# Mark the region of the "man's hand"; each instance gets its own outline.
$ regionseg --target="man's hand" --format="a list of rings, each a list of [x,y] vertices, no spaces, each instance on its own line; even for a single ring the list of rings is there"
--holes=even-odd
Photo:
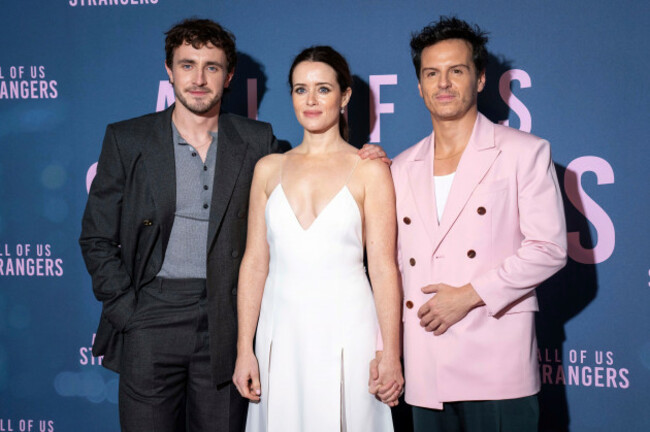
[[[233,377],[233,381],[237,389],[242,396],[253,402],[260,402],[261,390],[258,363],[254,353],[250,352],[246,354],[238,355],[236,361],[235,369]]]
[[[386,153],[381,146],[367,143],[358,151],[358,155],[363,159],[369,158],[373,160],[375,159],[379,159],[390,166],[393,162],[388,158]]]
[[[470,283],[460,287],[453,287],[442,283],[440,284],[428,285],[422,288],[422,292],[427,294],[436,293],[436,295],[426,302],[418,311],[418,317],[421,319],[420,324],[426,331],[435,333],[433,335],[440,335],[444,333],[453,325],[465,317],[470,310],[477,306],[484,304]]]
[[[383,358],[383,351],[377,351],[375,359],[370,362],[369,381],[369,392],[374,395],[381,401],[391,407],[398,405],[398,399],[403,393],[404,380],[401,371],[401,365],[398,359]]]

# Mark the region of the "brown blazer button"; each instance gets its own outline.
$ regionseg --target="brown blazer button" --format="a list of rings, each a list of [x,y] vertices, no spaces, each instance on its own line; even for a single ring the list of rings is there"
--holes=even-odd
[[[482,206],[477,208],[477,213],[480,215],[484,215],[486,214],[486,210],[485,207]]]
[[[414,305],[412,301],[409,300],[408,302],[407,300],[405,304],[408,309],[412,309]]]
[[[411,219],[409,217],[405,217],[404,216],[403,221],[406,225],[409,225],[411,223]]]
[[[415,266],[416,262],[417,261],[413,258],[410,258],[409,262],[411,266]]]
[[[152,226],[153,222],[151,220],[147,219],[143,220],[143,225],[146,226]]]
[[[470,249],[469,251],[468,249],[467,256],[471,259],[472,259],[476,256],[476,252],[474,250]]]

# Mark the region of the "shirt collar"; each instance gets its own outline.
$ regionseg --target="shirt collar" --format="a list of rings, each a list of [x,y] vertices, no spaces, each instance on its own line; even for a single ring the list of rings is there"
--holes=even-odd
[[[179,132],[172,120],[172,122],[173,140],[175,144],[180,145],[189,145],[189,144],[182,136]],[[218,135],[218,131],[209,131],[210,135],[212,136],[214,142],[217,139]]]

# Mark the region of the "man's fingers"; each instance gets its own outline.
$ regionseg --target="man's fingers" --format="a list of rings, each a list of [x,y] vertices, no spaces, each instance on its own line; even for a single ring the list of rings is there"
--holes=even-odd
[[[395,391],[383,398],[382,399],[383,402],[386,403],[397,401],[399,398],[400,393],[399,391]]]
[[[428,310],[426,314],[423,314],[420,318],[420,324],[422,327],[426,327],[430,326],[434,322],[439,322],[439,318],[435,316],[435,315],[432,310]]]
[[[429,313],[431,308],[427,301],[418,309],[417,315],[421,320],[425,315]]]
[[[382,397],[381,398],[381,402],[389,404],[387,403],[396,402],[399,398],[400,393],[399,389],[394,389],[396,390],[392,392]]]
[[[434,330],[434,335],[438,336],[444,334],[449,327],[446,324],[442,323]]]
[[[433,284],[422,287],[421,290],[424,293],[430,294],[428,293],[437,293],[439,286],[438,288],[438,284]]]
[[[387,155],[383,148],[377,145],[367,143],[358,151],[358,155],[363,159],[368,159],[366,158],[375,159],[379,159],[386,163],[390,165],[392,162],[387,156]]]
[[[382,400],[386,399],[389,395],[398,390],[399,387],[398,384],[394,381],[390,383],[381,387],[380,388],[377,394],[382,398]]]
[[[438,319],[433,319],[427,323],[423,324],[423,321],[421,321],[421,325],[425,328],[426,331],[431,332],[435,331],[443,323]]]

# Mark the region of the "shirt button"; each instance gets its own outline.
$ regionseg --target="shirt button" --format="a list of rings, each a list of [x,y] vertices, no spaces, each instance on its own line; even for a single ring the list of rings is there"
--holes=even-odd
[[[411,219],[409,217],[405,217],[404,216],[403,221],[406,225],[409,225],[411,223]]]
[[[482,206],[477,208],[477,213],[480,215],[484,215],[486,214],[486,210],[485,207]]]
[[[207,171],[208,169],[208,167],[204,165],[203,169],[205,170],[203,171]]]
[[[415,266],[416,262],[417,261],[413,258],[411,258],[410,257],[409,262],[411,266]]]
[[[405,304],[408,309],[412,309],[414,305],[412,301],[408,300],[410,301],[406,301],[406,304]]]
[[[476,256],[476,252],[472,249],[471,249],[467,251],[467,256],[471,259],[472,259]]]
[[[204,185],[203,188],[204,190],[208,190],[208,185]]]
[[[204,203],[203,206],[204,209],[206,209],[210,206],[206,203]]]
[[[196,152],[192,152],[191,154],[194,158],[195,156],[196,158],[197,154]]]
[[[233,258],[237,258],[239,255],[239,254],[238,250],[232,250],[231,255]]]

